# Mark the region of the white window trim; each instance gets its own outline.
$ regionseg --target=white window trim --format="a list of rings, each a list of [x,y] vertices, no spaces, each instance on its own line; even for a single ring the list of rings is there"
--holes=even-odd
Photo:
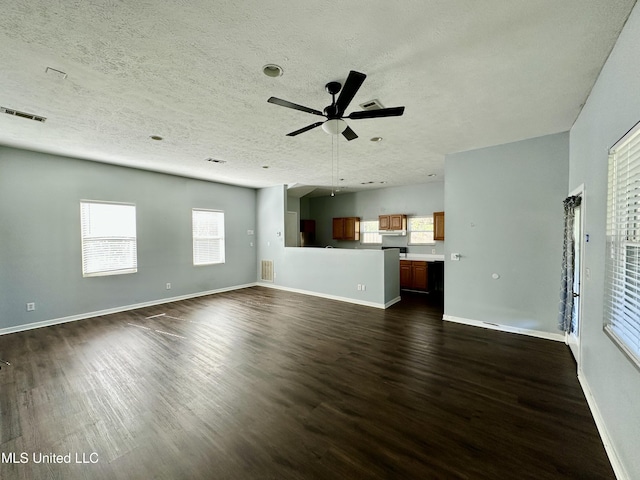
[[[382,236],[380,235],[379,224],[378,225],[378,230],[366,232],[364,230],[364,225],[369,222],[374,223],[378,223],[378,220],[369,220],[365,221],[360,221],[360,244],[365,245],[382,245]],[[372,242],[365,242],[366,234],[376,234],[380,241]]]
[[[430,232],[422,230],[412,230],[410,226],[411,224],[411,219],[416,218],[430,218],[433,225],[433,215],[414,215],[409,217],[407,221],[407,245],[413,246],[424,245],[436,245],[436,241],[434,240],[431,242],[417,243],[419,242],[410,242],[412,237],[410,233],[415,232],[417,233],[422,232],[432,233],[432,237],[435,233],[433,230]]]
[[[226,247],[225,224],[226,219],[225,212],[221,210],[200,208],[192,208],[192,258],[193,266],[199,267],[204,266],[224,264],[226,261]],[[221,235],[214,237],[196,237],[194,230],[194,212],[206,212],[222,214],[222,222]],[[220,259],[216,261],[204,261],[196,262],[196,242],[203,240],[221,240],[221,252]]]
[[[640,249],[640,218],[640,188],[637,177],[640,170],[640,122],[639,122],[612,147],[609,152],[606,240],[608,253],[606,259],[605,282],[604,315],[603,327],[606,334],[631,362],[640,370],[640,322],[638,318],[640,311],[639,264],[631,264],[627,257],[628,249]]]
[[[118,275],[137,273],[137,209],[135,204],[131,203],[118,202],[94,200],[82,199],[80,202],[80,226],[81,248],[81,262],[82,274],[84,278]],[[104,270],[88,272],[85,269],[87,261],[87,249],[84,244],[90,244],[92,239],[87,239],[83,230],[83,204],[93,204],[114,205],[134,207],[134,221],[135,237],[123,237],[119,239],[120,241],[128,239],[133,246],[133,261],[130,267],[114,269],[115,270]]]

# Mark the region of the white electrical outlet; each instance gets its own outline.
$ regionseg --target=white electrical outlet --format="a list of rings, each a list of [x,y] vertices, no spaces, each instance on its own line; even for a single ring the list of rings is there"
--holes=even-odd
[[[35,311],[36,307],[34,302],[30,302],[26,304],[26,310],[29,311]]]
[[[360,291],[362,290],[362,286],[361,284],[357,284],[357,290]]]
[[[362,291],[366,291],[366,285],[364,284],[362,284]]]
[[[166,288],[167,290],[171,289],[171,283],[167,282],[166,284]]]
[[[458,253],[451,253],[451,255],[450,257],[452,261],[459,261],[461,255]]]

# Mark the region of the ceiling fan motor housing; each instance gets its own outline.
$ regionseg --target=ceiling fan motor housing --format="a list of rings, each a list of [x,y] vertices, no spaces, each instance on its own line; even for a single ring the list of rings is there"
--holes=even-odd
[[[358,138],[357,134],[347,125],[343,118],[355,120],[360,119],[385,117],[402,115],[405,107],[382,108],[369,111],[356,111],[347,116],[343,117],[346,109],[366,78],[365,74],[350,70],[344,85],[336,81],[329,82],[325,86],[325,90],[332,95],[332,103],[321,112],[311,108],[271,96],[267,101],[274,104],[319,116],[326,117],[327,121],[319,121],[287,134],[287,136],[295,136],[321,126],[324,131],[334,135],[341,134],[349,141]],[[339,92],[339,98],[335,98]]]
[[[325,116],[329,119],[335,119],[339,117],[338,113],[338,109],[335,103],[326,107],[325,107],[323,111]]]
[[[342,86],[341,83],[337,82],[338,81],[334,81],[330,82],[325,85],[325,89],[328,93],[332,95],[336,95],[340,91]]]

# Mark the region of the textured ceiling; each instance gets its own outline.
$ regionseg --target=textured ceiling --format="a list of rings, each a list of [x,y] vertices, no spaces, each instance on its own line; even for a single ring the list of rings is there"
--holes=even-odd
[[[332,138],[319,128],[291,138],[284,134],[320,120],[316,116],[270,104],[266,100],[272,95],[322,111],[331,101],[323,86],[331,80],[344,81],[350,69],[369,75],[346,113],[361,109],[358,104],[377,98],[386,107],[407,106],[403,117],[347,121],[360,138],[349,142],[339,137],[339,175],[343,189],[350,190],[443,180],[445,154],[569,130],[574,121],[636,0],[380,0],[323,1],[101,0],[0,0],[0,106],[48,117],[45,124],[0,114],[0,144],[253,187],[287,184],[332,186]],[[275,79],[264,75],[261,68],[269,62],[283,66],[284,75]],[[150,135],[161,135],[164,141],[151,141]],[[208,163],[207,158],[221,159],[226,163]],[[383,142],[370,142],[373,136],[383,136]],[[64,77],[46,67],[67,73]]]

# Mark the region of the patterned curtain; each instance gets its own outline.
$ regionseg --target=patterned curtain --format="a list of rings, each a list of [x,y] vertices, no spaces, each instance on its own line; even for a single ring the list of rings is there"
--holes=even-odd
[[[572,196],[564,199],[564,235],[562,265],[561,289],[560,298],[558,324],[558,329],[568,333],[571,328],[574,299],[573,293],[575,257],[575,244],[574,231],[575,207],[579,206],[581,202],[581,196]]]

